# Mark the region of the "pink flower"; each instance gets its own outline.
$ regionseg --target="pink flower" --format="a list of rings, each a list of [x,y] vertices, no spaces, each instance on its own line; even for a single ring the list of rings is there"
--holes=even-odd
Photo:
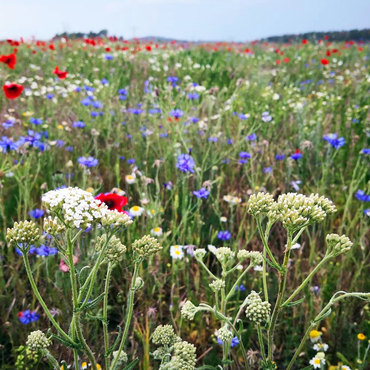
[[[67,272],[69,271],[69,267],[68,266],[62,258],[60,261],[59,268],[59,270],[66,273]],[[78,261],[78,257],[77,256],[73,256],[73,262],[75,266]]]

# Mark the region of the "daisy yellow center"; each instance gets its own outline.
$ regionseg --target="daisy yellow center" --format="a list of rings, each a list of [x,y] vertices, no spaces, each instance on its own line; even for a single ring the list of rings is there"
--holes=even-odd
[[[175,253],[176,255],[180,255],[181,253],[181,251],[180,250],[176,250]]]
[[[320,364],[320,359],[315,359],[314,362],[316,364]]]
[[[139,206],[133,206],[132,209],[132,211],[137,212],[141,209],[140,208]]]
[[[153,230],[156,232],[160,232],[160,227],[158,227]]]
[[[316,338],[320,336],[321,334],[321,332],[316,330],[312,330],[309,335],[311,339],[312,338]]]

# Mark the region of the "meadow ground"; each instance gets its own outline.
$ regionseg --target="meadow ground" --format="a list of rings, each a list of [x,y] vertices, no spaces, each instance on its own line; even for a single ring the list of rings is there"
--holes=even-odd
[[[235,43],[192,44],[122,41],[113,38],[40,42],[5,41],[0,43],[0,78],[3,89],[0,99],[0,232],[1,246],[0,293],[0,361],[2,369],[44,369],[68,365],[108,369],[191,369],[195,368],[211,369],[278,368],[365,369],[369,334],[369,259],[368,230],[370,210],[369,163],[369,48],[367,44],[304,40],[297,44]],[[35,330],[42,330],[37,339],[27,336]],[[365,293],[350,297],[337,291]],[[104,213],[116,209],[114,215]]]

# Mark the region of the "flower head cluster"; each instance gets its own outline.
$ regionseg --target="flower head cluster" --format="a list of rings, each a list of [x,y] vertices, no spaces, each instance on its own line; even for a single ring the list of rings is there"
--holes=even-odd
[[[176,370],[180,369],[183,370],[191,370],[195,369],[196,359],[196,349],[194,345],[189,343],[185,341],[181,341],[174,344],[174,352],[171,361],[163,366],[161,366],[161,369]]]
[[[94,198],[91,193],[78,188],[73,188],[69,187],[51,191],[48,192],[42,196],[43,204],[50,212],[61,215],[66,226],[86,229],[91,226],[93,222],[100,221],[103,215],[108,212],[107,206]]]
[[[252,266],[256,266],[261,264],[263,261],[263,257],[261,253],[257,251],[252,251],[240,250],[237,255],[237,258],[240,260],[250,259],[250,263]]]
[[[195,315],[197,312],[198,311],[197,308],[191,301],[187,300],[183,305],[181,309],[181,315],[187,319],[189,320],[193,320]]]
[[[326,241],[328,245],[329,249],[329,252],[333,253],[335,256],[340,254],[345,253],[350,250],[353,244],[350,240],[345,234],[341,236],[337,234],[328,234],[326,237]]]
[[[10,246],[22,246],[22,248],[30,245],[35,244],[39,241],[40,237],[40,230],[36,224],[32,221],[21,221],[19,222],[15,222],[12,228],[8,228],[7,231],[6,238]]]
[[[219,279],[212,281],[209,285],[209,286],[213,291],[217,292],[221,290],[221,289],[225,287],[225,281],[220,279]]]
[[[273,196],[269,193],[259,192],[259,193],[251,195],[248,202],[248,209],[247,207],[248,212],[252,214],[253,216],[257,216],[261,214],[262,213],[267,213],[271,208],[274,202]]]
[[[129,216],[125,213],[123,213],[115,209],[113,210],[106,210],[103,215],[101,219],[101,224],[106,227],[124,227],[129,226],[133,222]]]
[[[270,313],[270,303],[266,301],[262,301],[259,295],[254,291],[253,291],[248,295],[247,300],[246,315],[248,319],[258,324],[268,320]]]
[[[165,346],[172,346],[175,342],[177,338],[177,337],[172,326],[170,325],[159,325],[155,330],[152,336],[152,342],[155,344]]]
[[[230,248],[226,247],[219,247],[221,248],[217,248],[215,252],[215,255],[218,261],[223,265],[228,265],[234,262],[235,256],[235,252],[233,252]]]
[[[280,195],[277,202],[273,204],[268,214],[270,219],[276,221],[276,220],[281,221],[284,227],[292,232],[305,225],[316,222],[322,222],[328,214],[336,213],[336,207],[330,200],[322,196],[321,197],[317,194],[312,194],[309,196],[293,193],[289,193]]]
[[[142,237],[142,238],[135,241],[132,246],[133,250],[136,254],[138,256],[141,258],[145,258],[149,257],[162,249],[161,245],[156,238],[151,237],[150,235],[147,235]]]
[[[227,324],[226,324],[216,331],[216,336],[224,343],[232,340],[233,338],[233,334],[229,329]]]
[[[199,248],[194,251],[194,257],[198,260],[203,260],[203,259],[207,252],[206,251],[204,248]]]
[[[39,351],[43,349],[45,349],[49,347],[51,343],[50,339],[46,337],[46,336],[42,331],[38,330],[32,332],[28,335],[26,345],[33,351]]]
[[[331,134],[328,134],[323,136],[323,140],[328,142],[330,144],[336,149],[340,148],[340,147],[345,145],[346,142],[343,136],[338,138],[338,134],[334,133]]]
[[[126,246],[122,244],[120,240],[115,236],[112,236],[109,240],[106,248],[104,254],[104,260],[108,262],[109,263],[119,263],[123,258],[126,251]],[[107,237],[106,234],[101,235],[97,240],[96,247],[97,252],[101,252],[103,248],[107,241]]]
[[[128,361],[128,357],[126,352],[125,351],[121,351],[119,355],[119,357],[117,363],[118,366],[122,365]],[[114,351],[113,354],[113,360],[114,362],[118,354],[118,351]]]
[[[65,226],[61,223],[57,217],[52,217],[48,216],[48,217],[44,219],[44,226],[43,228],[45,232],[52,235],[56,235],[61,233],[65,231]]]

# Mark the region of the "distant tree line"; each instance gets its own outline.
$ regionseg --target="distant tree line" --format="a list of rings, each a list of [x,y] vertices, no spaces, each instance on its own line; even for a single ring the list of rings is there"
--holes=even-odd
[[[60,34],[57,34],[53,37],[56,38],[66,38],[70,39],[89,38],[95,38],[99,37],[102,38],[106,38],[108,35],[108,30],[104,29],[98,32],[94,32],[90,31],[89,33],[78,32],[74,32],[68,33],[70,32],[64,32]]]
[[[276,42],[282,43],[299,41],[303,39],[312,40],[323,40],[327,36],[330,41],[370,41],[370,28],[366,29],[360,29],[362,30],[355,29],[347,31],[340,31],[318,32],[310,32],[298,34],[290,34],[279,36],[273,36],[265,38],[261,41]]]

